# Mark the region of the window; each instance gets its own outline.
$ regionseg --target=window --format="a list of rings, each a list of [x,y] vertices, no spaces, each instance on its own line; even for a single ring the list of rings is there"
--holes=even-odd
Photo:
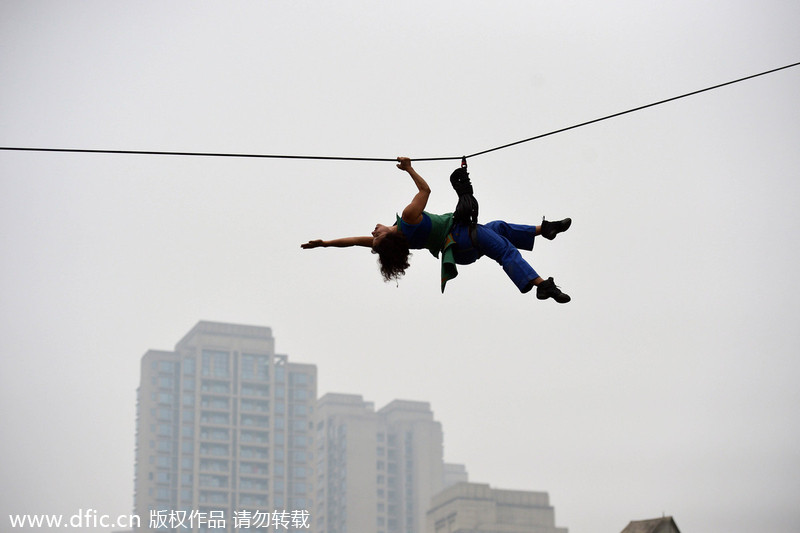
[[[227,429],[217,428],[202,428],[200,435],[200,439],[204,440],[229,441],[229,433]]]
[[[201,459],[199,467],[201,471],[224,472],[228,472],[229,464],[227,460],[215,459]]]
[[[228,494],[224,492],[206,491],[200,491],[199,495],[199,499],[200,503],[219,504],[228,504]],[[215,511],[210,511],[208,516],[214,516]]]
[[[212,350],[203,350],[202,355],[202,374],[205,376],[210,376],[228,378],[229,374],[228,370],[229,366],[229,352]]]
[[[295,400],[299,401],[303,401],[307,399],[308,397],[308,391],[305,389],[294,389],[292,392],[292,398]]]
[[[291,461],[294,463],[304,463],[308,460],[306,451],[300,450],[295,450],[291,452]],[[301,467],[296,467],[299,468]]]
[[[219,394],[230,394],[230,382],[218,381],[203,380],[201,387],[201,392],[207,392]]]
[[[228,476],[201,474],[199,477],[199,486],[203,487],[220,488],[228,488]],[[191,485],[191,475],[188,475],[188,484]]]
[[[242,446],[240,450],[240,456],[244,458],[251,459],[261,459],[265,460],[269,458],[269,454],[268,449],[264,447],[252,446]]]
[[[258,507],[262,507],[267,505],[267,497],[263,496],[248,494],[241,494],[239,504],[245,506]],[[255,531],[262,531],[266,533],[267,530],[260,528]]]
[[[265,355],[243,354],[241,358],[241,378],[253,380],[265,380],[269,378],[269,357]]]
[[[229,449],[227,445],[221,444],[202,443],[200,446],[200,455],[221,456],[225,456],[229,455]]]
[[[269,402],[265,400],[241,399],[241,409],[244,411],[250,411],[268,413],[269,411]]]
[[[269,385],[265,384],[261,385],[245,383],[241,385],[241,394],[244,396],[252,396],[269,397]]]
[[[257,490],[264,491],[268,490],[268,485],[267,481],[263,479],[242,477],[239,482],[239,488],[242,489]]]
[[[249,474],[268,475],[268,469],[266,465],[260,463],[256,463],[242,462],[240,465],[240,473]],[[243,486],[242,488],[248,488]]]
[[[306,385],[309,380],[309,376],[304,373],[296,373],[292,372],[294,373],[290,373],[290,384],[299,386]]]
[[[208,424],[224,425],[228,425],[229,421],[228,413],[223,413],[209,412],[203,411],[201,414],[201,423]]]
[[[241,415],[241,425],[245,426],[258,427],[269,427],[269,416],[252,415],[243,413]]]
[[[263,443],[265,444],[269,442],[269,436],[268,432],[262,431],[255,431],[241,430],[241,442],[258,443]]]
[[[290,501],[290,509],[299,511],[303,511],[308,509],[308,500],[305,498],[292,498]]]

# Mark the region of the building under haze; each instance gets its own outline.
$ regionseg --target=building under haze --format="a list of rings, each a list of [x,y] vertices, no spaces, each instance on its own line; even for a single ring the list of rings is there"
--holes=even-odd
[[[395,400],[376,412],[371,402],[365,402],[360,395],[344,394],[326,394],[318,401],[316,413],[316,491],[314,516],[316,533],[368,532],[373,533],[424,533],[426,513],[432,497],[442,489],[448,481],[466,479],[466,471],[462,465],[445,465],[443,461],[443,437],[441,423],[435,421],[429,403]]]
[[[443,462],[443,431],[427,402],[395,400],[378,410],[357,394],[327,394],[318,399],[316,366],[289,362],[288,356],[275,354],[271,328],[201,321],[180,340],[173,351],[150,350],[142,357],[140,385],[137,394],[134,512],[140,519],[139,531],[168,530],[198,533],[230,531],[301,531],[309,533],[495,533],[566,533],[565,529],[555,528],[553,507],[549,507],[547,494],[491,490],[488,486],[469,484],[466,467]],[[478,514],[496,529],[473,528]]]
[[[226,531],[233,531],[234,519],[251,531],[274,530],[263,514],[267,511],[287,511],[279,517],[300,526],[307,517],[301,512],[313,508],[313,410],[316,399],[316,366],[290,363],[286,356],[275,354],[271,328],[204,322],[200,322],[177,344],[174,351],[148,351],[141,360],[141,381],[138,391],[134,506],[143,532],[158,527],[190,526],[193,531],[222,531],[223,519]]]
[[[440,492],[433,500],[427,516],[427,526],[426,533],[567,533],[567,529],[555,527],[555,510],[549,503],[549,495],[545,492],[538,492],[492,489],[488,484],[458,483]]]

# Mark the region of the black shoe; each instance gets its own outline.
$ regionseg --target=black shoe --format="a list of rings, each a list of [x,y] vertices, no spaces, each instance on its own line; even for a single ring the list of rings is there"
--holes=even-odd
[[[544,220],[541,225],[541,235],[548,240],[553,240],[557,234],[566,231],[570,227],[572,222],[571,218],[567,218],[560,221],[553,222]]]
[[[537,287],[536,295],[538,300],[545,300],[552,297],[557,303],[568,303],[571,299],[568,295],[564,293],[556,286],[552,277],[540,283]]]

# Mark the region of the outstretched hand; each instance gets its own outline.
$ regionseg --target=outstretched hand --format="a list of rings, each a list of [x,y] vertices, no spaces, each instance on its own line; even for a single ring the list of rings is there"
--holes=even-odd
[[[301,244],[301,248],[304,249],[310,249],[324,246],[324,242],[321,238],[316,240],[312,240],[307,242],[308,243]]]

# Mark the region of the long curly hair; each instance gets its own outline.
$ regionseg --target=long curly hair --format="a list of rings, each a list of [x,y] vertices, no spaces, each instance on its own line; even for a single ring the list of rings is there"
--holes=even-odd
[[[385,282],[393,281],[398,281],[405,274],[405,270],[410,266],[408,260],[411,254],[406,237],[398,232],[386,234],[377,246],[373,248],[373,253],[377,254],[380,270]]]

